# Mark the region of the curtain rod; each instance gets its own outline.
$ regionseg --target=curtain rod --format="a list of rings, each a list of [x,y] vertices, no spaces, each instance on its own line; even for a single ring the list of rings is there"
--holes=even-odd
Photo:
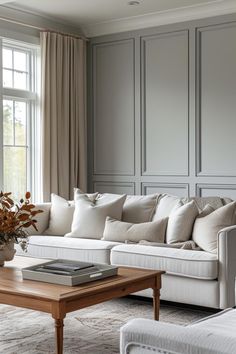
[[[24,23],[20,21],[11,19],[11,18],[4,17],[0,17],[0,21],[1,20],[12,23],[24,26],[25,27],[36,29],[42,32],[46,32],[57,33],[63,35],[65,35],[79,39],[84,39],[82,40],[88,41],[88,38],[85,37],[80,35],[77,35],[69,33],[62,32],[55,30],[53,30],[36,26],[31,24]]]

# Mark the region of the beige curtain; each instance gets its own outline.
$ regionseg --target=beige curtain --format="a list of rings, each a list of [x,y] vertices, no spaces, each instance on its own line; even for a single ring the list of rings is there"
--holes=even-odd
[[[42,32],[41,37],[42,69],[42,119],[43,123],[42,134],[42,173],[43,195],[44,201],[50,201],[50,193],[55,193],[65,198],[69,199],[73,198],[73,187],[79,187],[86,191],[87,169],[86,112],[86,43],[84,40],[67,35],[49,32]]]

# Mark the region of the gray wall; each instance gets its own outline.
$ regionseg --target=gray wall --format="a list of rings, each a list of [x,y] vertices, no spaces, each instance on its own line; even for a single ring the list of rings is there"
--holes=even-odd
[[[104,192],[135,194],[146,194],[161,192],[182,196],[196,195],[200,196],[213,195],[227,196],[236,199],[236,14],[184,23],[101,37],[92,39],[89,46],[89,106],[89,189]]]

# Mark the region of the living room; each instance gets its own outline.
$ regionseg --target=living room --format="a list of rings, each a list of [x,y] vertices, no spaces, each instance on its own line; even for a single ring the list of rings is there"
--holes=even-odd
[[[1,0],[0,5],[0,118],[1,124],[0,183],[2,192],[0,198],[0,301],[1,325],[0,354],[86,353],[90,354],[181,353],[236,353],[236,337],[233,332],[236,322],[235,307],[236,245],[236,172],[235,160],[236,100],[236,0],[61,0],[57,1],[35,0]],[[30,279],[23,270],[53,260],[66,260],[70,262],[85,262],[84,267],[97,267],[91,275],[95,281],[73,286],[60,280],[56,282],[58,270],[54,270],[54,278],[42,272]]]

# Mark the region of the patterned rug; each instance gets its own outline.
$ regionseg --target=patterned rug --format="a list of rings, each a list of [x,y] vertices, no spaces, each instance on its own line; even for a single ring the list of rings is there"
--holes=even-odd
[[[153,314],[152,303],[134,298],[124,298],[111,301],[68,314],[64,322],[64,354],[119,354],[119,328],[130,319],[139,317],[152,319]],[[43,313],[27,310],[5,305],[0,305],[0,354],[54,354],[54,322],[50,315]],[[160,321],[185,325],[212,314],[210,312],[172,306],[162,305],[160,313]]]

